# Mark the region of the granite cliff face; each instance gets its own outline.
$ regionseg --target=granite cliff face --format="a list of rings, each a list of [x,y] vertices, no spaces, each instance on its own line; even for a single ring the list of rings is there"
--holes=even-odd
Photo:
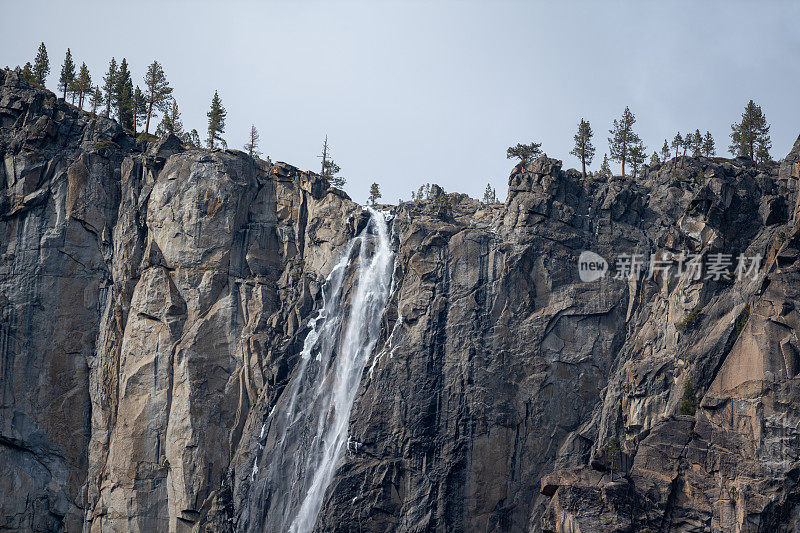
[[[800,287],[799,141],[781,164],[757,170],[748,161],[698,158],[646,168],[637,179],[586,180],[547,156],[513,169],[506,204],[486,205],[459,194],[446,195],[452,209],[435,213],[444,202],[437,187],[429,200],[388,207],[393,263],[392,282],[375,346],[354,389],[346,448],[324,493],[314,531],[794,531],[800,529],[799,295]],[[239,152],[185,149],[175,137],[137,143],[110,120],[93,117],[22,81],[17,73],[0,71],[0,387],[0,465],[0,529],[46,531],[264,531],[274,493],[268,453],[273,441],[264,427],[298,375],[305,339],[315,326],[331,272],[370,224],[368,213],[319,177],[285,164],[268,164]],[[667,276],[579,281],[576,258],[588,249],[611,261],[623,253],[666,258],[670,253],[762,255],[758,274],[731,281]],[[342,278],[343,301],[355,301],[357,275]],[[297,436],[290,449],[302,449],[306,441]]]

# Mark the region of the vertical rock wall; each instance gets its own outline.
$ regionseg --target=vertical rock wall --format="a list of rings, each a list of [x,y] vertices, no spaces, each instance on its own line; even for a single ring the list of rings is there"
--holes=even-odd
[[[488,205],[434,188],[430,199],[391,207],[395,273],[379,343],[363,374],[350,419],[348,449],[326,494],[316,531],[793,531],[800,527],[798,479],[798,228],[797,189],[800,140],[782,162],[759,170],[746,160],[694,158],[647,167],[639,178],[586,179],[546,157],[513,170],[506,204]],[[239,152],[186,149],[172,136],[144,145],[127,136],[112,120],[93,117],[22,81],[16,72],[0,71],[0,460],[0,529],[32,531],[258,531],[265,474],[251,468],[262,442],[261,426],[288,383],[320,296],[321,282],[366,218],[359,207],[318,177],[282,163],[266,165]],[[741,280],[688,279],[659,275],[634,281],[610,278],[588,283],[579,280],[575,261],[584,249],[596,252],[612,263],[621,254],[727,253],[764,256],[760,272]]]

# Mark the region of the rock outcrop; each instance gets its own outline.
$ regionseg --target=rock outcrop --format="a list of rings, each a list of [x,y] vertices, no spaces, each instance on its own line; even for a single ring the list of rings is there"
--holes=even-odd
[[[486,207],[468,199],[457,202],[450,220],[428,218],[413,204],[400,205],[395,222],[403,279],[387,315],[387,353],[364,379],[350,427],[360,451],[349,455],[329,491],[329,500],[318,525],[320,530],[465,530],[600,531],[685,530],[756,531],[793,526],[796,419],[791,404],[796,338],[790,320],[767,326],[796,305],[786,300],[792,283],[772,284],[782,257],[793,257],[793,224],[787,220],[797,182],[777,177],[774,167],[761,171],[742,161],[690,159],[682,169],[669,164],[648,169],[637,179],[582,181],[577,171],[562,171],[558,160],[541,158],[528,167],[518,166],[511,175],[506,205]],[[689,279],[660,275],[633,280],[607,278],[591,283],[579,282],[576,263],[581,250],[591,250],[610,260],[624,253],[661,258],[676,253],[763,256],[767,274],[733,280]],[[687,383],[702,403],[693,416],[679,414]],[[751,395],[743,405],[731,390],[741,386]],[[771,398],[776,383],[780,383],[781,398]]]
[[[429,199],[391,206],[395,277],[377,345],[362,375],[349,423],[350,444],[325,494],[315,531],[792,531],[800,529],[798,374],[800,370],[800,222],[797,191],[800,140],[781,163],[758,169],[745,159],[692,158],[646,167],[638,178],[585,179],[547,156],[512,170],[506,204],[489,205],[433,187]],[[257,468],[263,424],[291,378],[329,271],[368,218],[361,208],[321,178],[283,163],[269,164],[236,151],[189,150],[173,136],[142,144],[129,136],[112,120],[92,116],[21,80],[17,72],[0,70],[0,383],[3,395],[0,407],[0,529],[34,531],[257,531],[267,473]],[[609,262],[634,254],[667,267],[633,278],[580,281],[577,260],[588,249]],[[738,278],[675,276],[680,254],[696,254],[709,261],[721,254],[763,258],[758,268]]]
[[[281,386],[290,368],[324,274],[357,227],[361,209],[323,180],[282,163],[269,166],[237,152],[184,150],[173,136],[146,147],[137,144],[112,121],[82,113],[47,92],[34,90],[12,72],[2,74],[0,100],[3,204],[0,208],[2,243],[2,375],[3,395],[0,452],[8,468],[0,500],[1,528],[25,530],[134,530],[138,531],[181,530],[201,521],[214,503],[238,445],[252,405]]]

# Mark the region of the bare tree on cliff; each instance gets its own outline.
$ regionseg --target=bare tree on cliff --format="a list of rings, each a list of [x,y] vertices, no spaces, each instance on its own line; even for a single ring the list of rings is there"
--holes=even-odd
[[[769,132],[770,127],[760,107],[750,100],[746,106],[740,122],[732,124],[732,131],[730,135],[732,140],[729,150],[734,156],[744,156],[750,158],[758,166],[759,161],[768,160],[771,143]]]
[[[251,125],[251,128],[248,142],[244,146],[244,148],[248,153],[251,157],[257,157],[261,155],[261,153],[258,149],[258,145],[260,138],[258,131],[255,125]]]
[[[145,77],[146,93],[145,92],[147,106],[145,128],[145,133],[149,133],[149,127],[150,121],[154,107],[163,113],[169,112],[169,105],[172,98],[172,89],[167,81],[162,67],[157,61],[153,61],[153,63],[149,66]]]
[[[66,56],[61,71],[58,88],[63,91],[63,98],[66,100],[67,93],[74,81],[75,77],[75,67],[69,47],[66,52]]]
[[[346,179],[341,176],[337,176],[341,169],[331,158],[330,149],[328,144],[327,135],[326,136],[324,142],[322,154],[319,156],[322,160],[321,176],[329,180],[335,187],[341,188],[346,184]]]
[[[587,164],[591,164],[595,152],[595,148],[591,141],[593,133],[589,122],[582,119],[579,124],[577,133],[574,137],[575,144],[570,154],[574,155],[580,159],[582,166],[582,175],[585,180],[587,175],[586,170]]]
[[[633,130],[633,126],[637,120],[627,106],[618,122],[615,118],[612,129],[608,131],[613,135],[608,140],[611,158],[621,163],[621,168],[622,176],[625,177],[625,164],[630,158],[629,152],[630,148],[640,142],[640,138]]]
[[[525,145],[519,143],[513,147],[509,147],[507,150],[507,159],[519,159],[521,163],[528,164],[538,157],[542,153],[541,148],[541,143],[530,142],[532,143]]]
[[[329,154],[328,141],[326,134],[323,146],[323,150],[321,156],[318,156],[322,158],[321,167],[321,175],[325,175],[326,165],[328,158]]]
[[[208,133],[207,142],[210,149],[214,149],[214,142],[218,141],[225,143],[220,134],[224,133],[225,124],[225,120],[227,113],[221,102],[220,98],[217,91],[215,91],[211,104],[211,108],[207,114],[208,120]]]
[[[32,69],[35,82],[44,88],[46,79],[50,72],[50,66],[47,51],[44,43],[42,42],[39,47],[37,55],[34,61],[34,64]]]

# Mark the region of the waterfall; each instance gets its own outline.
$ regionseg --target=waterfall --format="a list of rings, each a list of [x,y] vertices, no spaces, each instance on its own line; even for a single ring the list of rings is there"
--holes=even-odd
[[[264,473],[263,525],[266,531],[308,532],[314,527],[327,488],[333,477],[337,464],[347,448],[349,417],[362,374],[379,336],[381,321],[390,290],[394,259],[385,215],[369,208],[370,221],[360,234],[351,240],[323,286],[321,309],[311,321],[301,356],[288,385],[262,427],[262,446],[265,452],[260,465],[268,470]],[[256,459],[251,478],[259,472]]]

